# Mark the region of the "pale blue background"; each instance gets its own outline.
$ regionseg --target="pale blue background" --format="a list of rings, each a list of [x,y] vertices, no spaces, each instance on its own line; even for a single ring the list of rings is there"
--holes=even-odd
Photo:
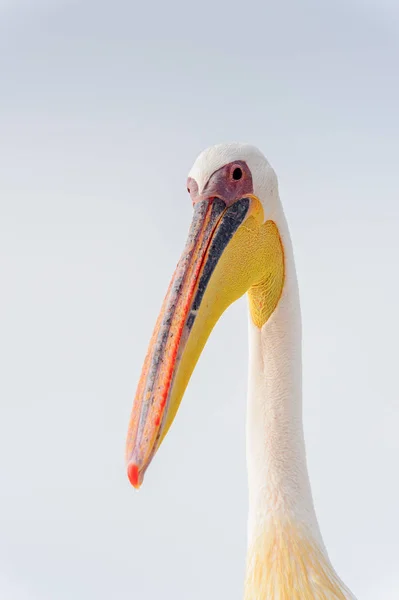
[[[188,170],[201,148],[220,141],[241,140],[259,145],[279,174],[281,195],[292,232],[300,283],[304,328],[304,417],[310,472],[317,510],[326,543],[338,572],[361,600],[390,600],[399,597],[399,525],[398,270],[399,10],[396,0],[309,1],[177,2],[0,0],[0,597],[9,600],[241,600],[244,573],[247,502],[244,435],[247,349],[246,300],[240,301],[227,312],[213,334],[191,382],[176,422],[138,494],[129,486],[124,469],[124,444],[131,404],[147,344],[166,287],[185,240],[192,209],[184,187]]]

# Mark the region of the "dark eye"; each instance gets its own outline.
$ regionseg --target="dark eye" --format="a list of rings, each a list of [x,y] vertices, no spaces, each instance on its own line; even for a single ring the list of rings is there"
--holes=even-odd
[[[234,180],[240,180],[242,177],[242,172],[241,168],[237,167],[233,170],[232,176]]]
[[[189,194],[191,193],[190,190],[189,186],[188,188],[187,186],[187,190]]]

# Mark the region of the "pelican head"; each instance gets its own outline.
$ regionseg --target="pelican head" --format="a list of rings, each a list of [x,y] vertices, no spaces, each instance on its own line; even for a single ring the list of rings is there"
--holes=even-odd
[[[247,414],[247,455],[249,502],[247,567],[244,599],[265,598],[288,598],[295,600],[316,598],[348,600],[354,598],[333,569],[322,540],[314,508],[307,470],[302,422],[301,357],[301,333],[299,299],[293,255],[288,229],[280,203],[275,173],[259,150],[247,144],[223,144],[204,150],[196,160],[188,176],[187,186],[194,208],[192,221],[185,248],[172,278],[151,339],[136,393],[129,427],[126,451],[128,477],[135,488],[140,487],[145,472],[171,426],[195,365],[216,322],[229,305],[248,292],[250,321],[250,350]]]
[[[170,427],[198,358],[216,322],[229,305],[248,291],[251,318],[255,326],[261,328],[276,307],[282,292],[284,280],[284,253],[275,217],[280,207],[276,175],[261,152],[252,145],[238,143],[216,145],[202,152],[195,162],[188,176],[187,187],[193,206],[193,216],[186,244],[171,281],[148,348],[135,398],[129,426],[126,449],[126,461],[129,480],[136,489],[142,484],[144,474]]]

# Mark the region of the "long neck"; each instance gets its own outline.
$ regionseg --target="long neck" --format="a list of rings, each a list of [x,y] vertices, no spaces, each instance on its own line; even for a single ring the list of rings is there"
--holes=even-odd
[[[281,217],[278,225],[284,251],[285,269],[285,280],[281,298],[274,312],[261,329],[255,326],[249,317],[249,387],[247,417],[247,454],[250,502],[250,530],[259,526],[259,520],[275,514],[288,511],[304,521],[318,534],[318,528],[312,500],[306,464],[302,419],[301,321],[297,281],[290,239],[285,219]]]
[[[275,598],[337,598],[345,600],[353,597],[340,581],[330,564],[322,541],[314,508],[307,469],[302,419],[301,323],[298,288],[290,238],[283,212],[276,221],[284,250],[285,276],[283,291],[278,306],[260,330],[249,318],[249,390],[247,414],[247,459],[249,490],[248,553],[246,600],[263,600]]]

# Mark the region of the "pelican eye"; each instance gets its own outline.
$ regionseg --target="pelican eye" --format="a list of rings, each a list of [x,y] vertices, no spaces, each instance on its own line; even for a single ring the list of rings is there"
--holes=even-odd
[[[235,180],[239,180],[241,179],[243,174],[241,168],[237,167],[233,170],[232,177]]]

